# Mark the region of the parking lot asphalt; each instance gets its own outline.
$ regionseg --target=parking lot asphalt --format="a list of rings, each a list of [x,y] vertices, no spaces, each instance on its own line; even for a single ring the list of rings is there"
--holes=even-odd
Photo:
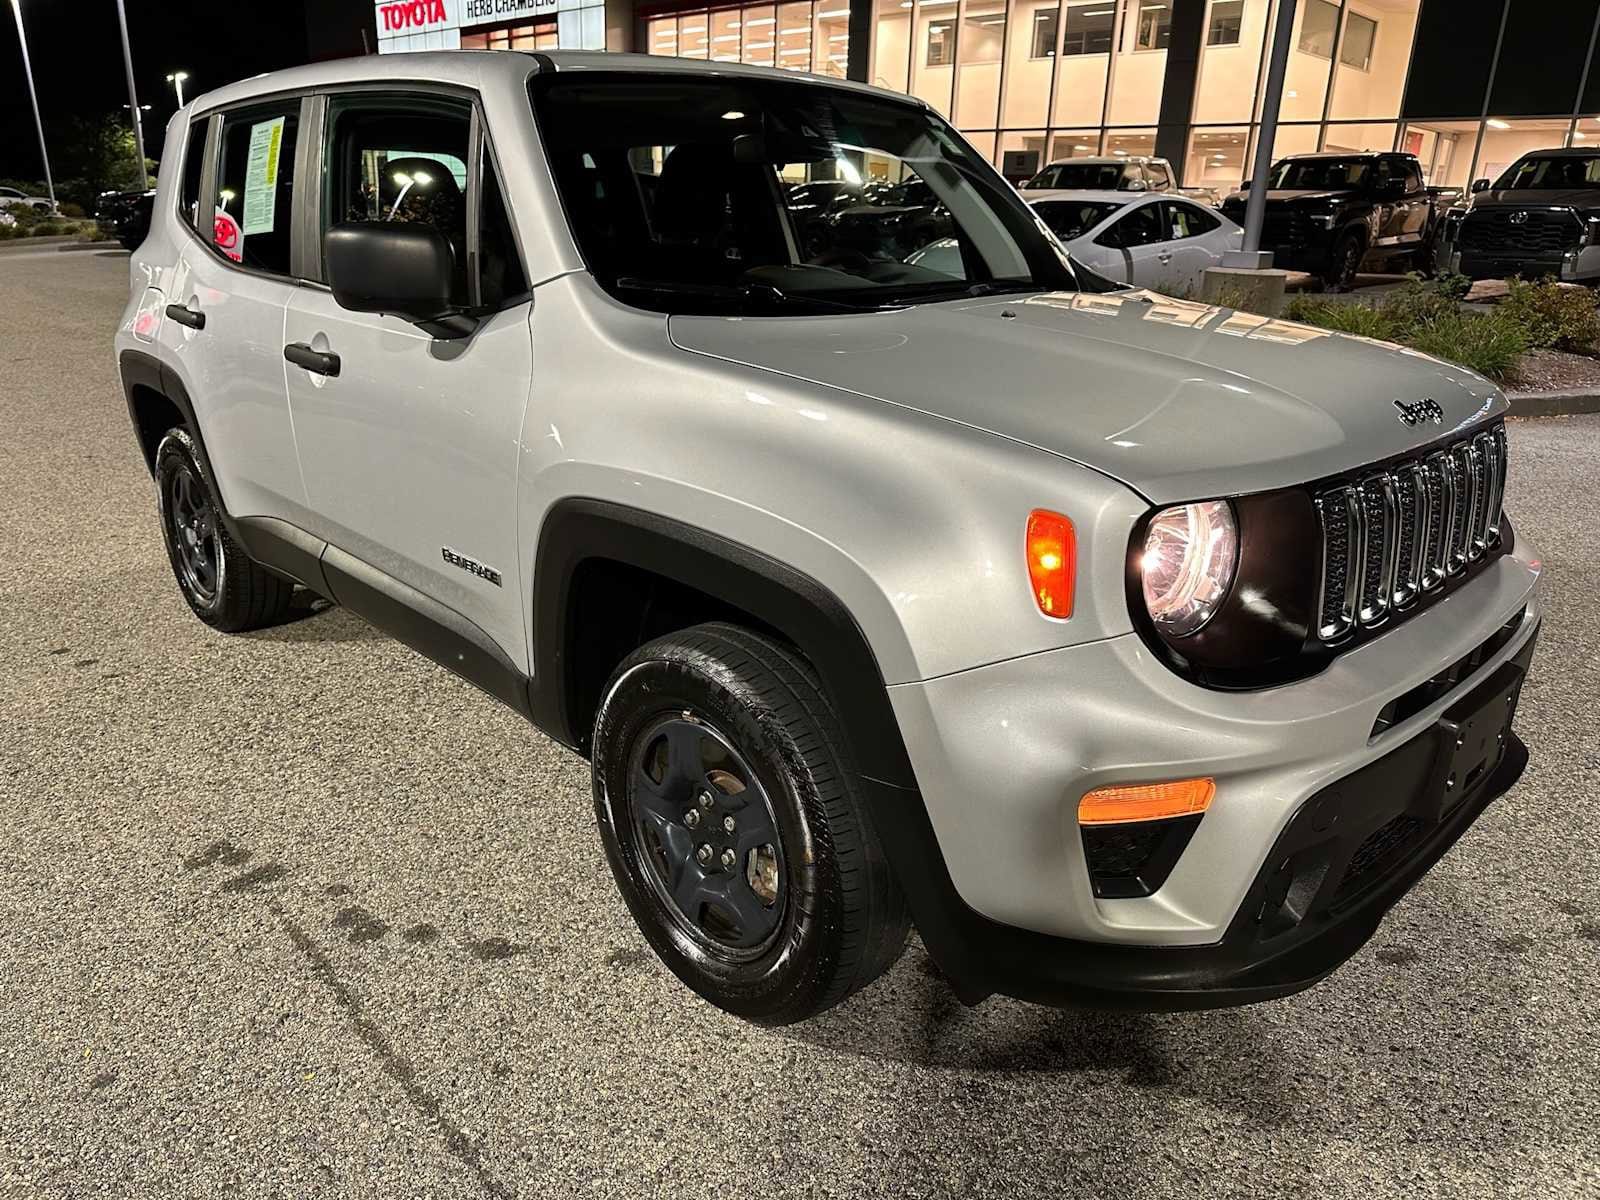
[[[129,283],[126,254],[39,252],[0,259],[0,1196],[717,1197],[1564,1197],[1600,1195],[1600,884],[1600,742],[1595,731],[1600,692],[1600,417],[1513,423],[1510,511],[1549,563],[1548,617],[1519,720],[1534,757],[1527,775],[1390,916],[1371,946],[1308,994],[1246,1009],[1169,1016],[1060,1012],[1004,1000],[962,1008],[914,944],[888,978],[827,1015],[784,1031],[749,1027],[703,1004],[655,962],[615,894],[593,826],[586,765],[456,678],[336,608],[249,637],[218,636],[191,616],[175,591],[116,377],[109,341]]]

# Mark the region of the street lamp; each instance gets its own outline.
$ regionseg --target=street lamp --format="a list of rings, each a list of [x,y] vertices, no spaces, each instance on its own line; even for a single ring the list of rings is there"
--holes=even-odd
[[[166,81],[173,84],[176,90],[177,104],[180,109],[184,105],[183,88],[183,83],[189,76],[186,71],[178,71],[166,75]]]
[[[21,13],[20,0],[10,0],[14,13],[38,136],[48,195],[52,212],[56,210],[56,202],[43,128],[31,68],[31,63]]]

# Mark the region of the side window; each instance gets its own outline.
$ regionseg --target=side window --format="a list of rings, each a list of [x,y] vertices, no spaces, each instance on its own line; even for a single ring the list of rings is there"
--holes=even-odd
[[[323,230],[338,224],[363,222],[429,225],[443,235],[453,249],[455,269],[451,301],[467,306],[467,162],[470,155],[471,109],[467,103],[426,97],[377,97],[334,101],[329,108]]]
[[[1146,171],[1149,178],[1151,189],[1156,190],[1171,188],[1171,179],[1167,169],[1163,164],[1146,164]]]
[[[186,142],[178,205],[180,218],[191,227],[198,229],[197,220],[199,197],[206,137],[209,123],[209,116],[191,121]]]
[[[293,177],[300,102],[296,100],[275,105],[225,113],[223,120],[216,179],[215,218],[210,240],[217,252],[232,261],[255,269],[286,275],[290,273]]]
[[[1165,204],[1168,214],[1168,240],[1178,240],[1201,235],[1217,228],[1220,223],[1215,217],[1196,206],[1181,202],[1173,201]]]
[[[1406,171],[1406,186],[1408,194],[1422,191],[1425,187],[1420,171],[1420,167],[1414,163],[1408,163]]]
[[[1132,209],[1096,239],[1100,244],[1114,248],[1132,248],[1166,240],[1161,215],[1162,204],[1144,204]]]
[[[438,230],[452,248],[455,268],[451,302],[463,306],[498,303],[527,289],[504,197],[489,156],[484,155],[481,186],[468,179],[472,156],[472,108],[467,101],[438,96],[392,95],[335,99],[330,103],[324,161],[326,165],[321,228],[356,222],[423,224]],[[481,226],[477,239],[468,236],[474,190],[478,192]],[[478,254],[478,296],[474,296],[470,256],[475,241]]]

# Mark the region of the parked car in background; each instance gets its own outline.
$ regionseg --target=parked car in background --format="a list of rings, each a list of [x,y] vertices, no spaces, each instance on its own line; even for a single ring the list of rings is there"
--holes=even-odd
[[[1219,205],[1221,197],[1215,188],[1179,186],[1169,161],[1165,158],[1148,156],[1108,156],[1104,157],[1083,157],[1057,161],[1046,166],[1022,186],[1022,191],[1057,190],[1078,190],[1141,192],[1174,192],[1212,206]]]
[[[1064,244],[1074,260],[1113,282],[1177,293],[1199,294],[1205,269],[1219,265],[1224,252],[1241,248],[1242,230],[1219,213],[1184,197],[1149,193],[1131,196],[1124,192],[1041,191],[1024,194],[1026,200]],[[944,239],[907,260],[918,265],[960,273],[960,254],[953,239]]]
[[[1532,151],[1516,161],[1494,183],[1482,178],[1474,182],[1469,203],[1448,213],[1443,240],[1451,268],[1474,279],[1550,276],[1562,281],[1600,283],[1600,149],[1575,148]]]
[[[1418,159],[1409,153],[1352,153],[1297,154],[1277,161],[1271,168],[1261,246],[1274,252],[1275,266],[1316,274],[1330,290],[1347,290],[1360,272],[1401,269],[1432,270],[1444,214],[1460,195],[1459,189],[1427,188]],[[1242,227],[1250,184],[1225,199],[1221,211]]]
[[[101,193],[97,201],[94,217],[103,232],[118,241],[129,250],[136,249],[148,233],[153,203],[156,191],[152,189],[119,192],[111,191]]]
[[[53,210],[49,197],[41,195],[31,195],[13,187],[0,187],[0,208],[25,207],[48,213]]]

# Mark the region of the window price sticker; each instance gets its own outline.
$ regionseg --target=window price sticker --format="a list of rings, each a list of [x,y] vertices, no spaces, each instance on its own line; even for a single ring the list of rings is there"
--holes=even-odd
[[[279,117],[251,126],[244,195],[242,231],[244,235],[273,231],[275,220],[276,188],[285,117]]]

